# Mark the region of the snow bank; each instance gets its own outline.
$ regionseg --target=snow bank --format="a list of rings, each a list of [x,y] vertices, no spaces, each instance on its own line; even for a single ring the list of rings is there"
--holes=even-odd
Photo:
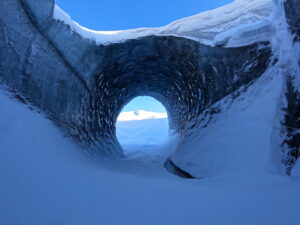
[[[300,182],[300,160],[297,160],[296,164],[295,165],[292,170],[291,175],[291,176],[297,178]]]
[[[131,224],[136,225],[164,225],[169,224],[178,225],[187,224],[191,225],[202,224],[225,225],[266,225],[299,224],[298,212],[300,207],[300,183],[290,181],[288,177],[275,176],[262,171],[247,174],[236,172],[238,174],[200,180],[186,180],[167,173],[162,166],[152,161],[140,163],[136,160],[108,161],[95,161],[86,157],[48,121],[41,115],[29,109],[24,105],[9,98],[1,92],[0,97],[0,175],[1,179],[0,188],[0,218],[1,224],[19,225],[51,225],[55,224],[74,225],[92,225],[96,224],[115,225]]]
[[[188,138],[178,148],[179,150],[172,156],[172,160],[182,169],[197,177],[206,177],[229,173],[235,173],[236,171],[245,172],[260,170],[267,170],[269,165],[270,155],[274,151],[271,138],[274,127],[277,125],[277,107],[283,84],[283,75],[277,67],[275,67],[266,72],[263,76],[244,93],[236,99],[232,99],[232,96],[226,97],[212,107],[220,110],[220,113],[210,116],[204,117],[205,111],[200,118],[206,118],[198,124],[198,127],[186,135]],[[272,163],[278,164],[277,161]]]
[[[272,24],[274,4],[272,0],[237,0],[232,3],[219,8],[202,13],[173,22],[163,27],[155,28],[141,28],[128,30],[112,31],[96,31],[90,30],[81,26],[72,20],[71,17],[56,5],[54,11],[54,19],[63,22],[71,27],[71,29],[85,38],[91,39],[95,41],[99,44],[106,44],[128,40],[149,35],[167,35],[184,37],[192,39],[211,46],[222,44],[228,47],[234,47],[248,45],[260,41],[268,41],[272,35],[274,35],[275,30]]]

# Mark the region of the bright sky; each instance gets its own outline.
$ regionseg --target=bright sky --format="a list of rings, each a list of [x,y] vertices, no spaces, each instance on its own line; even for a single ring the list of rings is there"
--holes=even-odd
[[[115,30],[128,29],[142,27],[156,27],[165,25],[171,22],[185,17],[194,15],[207,10],[213,9],[231,2],[234,0],[141,0],[84,0],[56,0],[56,3],[77,22],[84,27],[95,30]],[[130,111],[143,109],[147,111],[162,112],[166,112],[162,105],[152,98],[148,97],[140,97],[135,99],[126,106],[123,111]]]
[[[164,107],[161,103],[154,99],[155,98],[144,96],[139,97],[135,98],[124,107],[122,111],[126,112],[131,111],[139,110],[141,109],[147,111],[162,112],[166,112],[165,108]]]
[[[234,0],[84,0],[56,0],[56,3],[76,21],[83,26],[95,30],[116,30],[143,27],[156,27],[165,25],[175,20],[196,14],[200,12],[215,8],[232,2]]]

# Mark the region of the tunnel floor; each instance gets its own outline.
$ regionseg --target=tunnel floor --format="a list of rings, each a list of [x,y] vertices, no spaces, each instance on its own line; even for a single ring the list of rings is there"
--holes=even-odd
[[[125,156],[125,160],[131,159],[139,161],[139,160],[151,162],[155,167],[161,167],[162,170],[166,170],[170,173],[182,178],[194,178],[187,173],[176,166],[169,158],[175,151],[178,145],[179,140],[179,136],[173,131],[169,131],[168,118],[164,118],[162,119],[148,119],[140,120],[118,121],[116,125],[117,131],[117,137],[122,147]]]

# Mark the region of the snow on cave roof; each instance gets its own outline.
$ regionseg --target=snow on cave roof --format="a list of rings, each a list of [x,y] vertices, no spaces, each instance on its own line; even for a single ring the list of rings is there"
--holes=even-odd
[[[137,38],[150,35],[167,35],[184,37],[198,41],[205,44],[213,46],[220,45],[228,47],[234,47],[247,45],[259,41],[268,41],[275,31],[272,20],[274,4],[273,0],[237,0],[227,5],[211,10],[189,17],[175,21],[165,26],[156,28],[142,28],[126,30],[112,31],[94,31],[81,26],[76,22],[71,19],[71,17],[56,5],[53,14],[54,20],[61,21],[70,26],[72,30],[80,34],[82,37],[94,40],[98,44],[108,44]]]

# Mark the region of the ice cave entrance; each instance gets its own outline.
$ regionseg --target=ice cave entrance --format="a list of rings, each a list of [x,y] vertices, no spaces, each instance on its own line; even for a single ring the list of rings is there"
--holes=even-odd
[[[137,97],[132,100],[124,107],[122,111],[119,115],[116,125],[116,134],[120,144],[123,148],[125,154],[132,152],[139,152],[144,151],[148,153],[156,150],[168,139],[169,135],[169,127],[168,116],[166,110],[162,104],[155,99],[151,97],[142,96],[144,97]]]

